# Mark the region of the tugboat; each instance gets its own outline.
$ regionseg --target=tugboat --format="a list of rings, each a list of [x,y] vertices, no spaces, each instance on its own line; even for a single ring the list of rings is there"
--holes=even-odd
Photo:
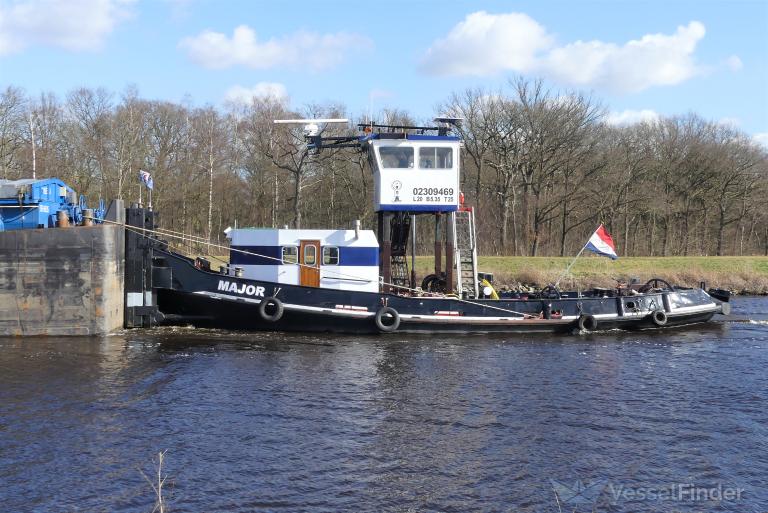
[[[214,270],[205,258],[188,258],[155,240],[153,261],[157,304],[167,322],[231,329],[317,332],[383,333],[406,332],[565,332],[616,329],[657,329],[709,321],[717,313],[729,313],[728,294],[719,293],[714,297],[702,288],[679,288],[657,278],[623,287],[582,291],[560,291],[554,284],[534,293],[498,295],[492,285],[492,275],[478,272],[474,208],[465,206],[460,189],[460,138],[451,134],[459,118],[435,118],[436,127],[360,124],[360,136],[324,137],[318,125],[347,120],[291,120],[275,122],[304,123],[308,152],[350,147],[366,154],[374,177],[374,209],[377,215],[377,231],[362,230],[357,222],[352,230],[248,229],[229,230],[230,248],[229,264]],[[434,272],[418,283],[415,274],[416,221],[434,223]],[[412,248],[410,271],[408,263],[408,247]]]

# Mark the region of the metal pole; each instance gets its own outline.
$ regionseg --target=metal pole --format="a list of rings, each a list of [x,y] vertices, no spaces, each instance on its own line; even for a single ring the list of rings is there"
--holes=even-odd
[[[455,212],[447,213],[447,219],[446,256],[446,292],[450,294],[454,292],[454,278],[456,266],[455,257],[456,238],[455,219]]]
[[[411,266],[411,275],[410,286],[412,289],[415,288],[416,284],[415,257],[416,259],[416,215],[412,213],[411,220],[411,255],[412,259]]]
[[[32,178],[36,180],[36,159],[35,140],[33,120],[33,115],[31,111],[29,115],[29,120],[31,135],[32,162]]]
[[[441,215],[439,212],[435,214],[435,226],[434,249],[434,271],[435,275],[440,276],[441,271],[442,267],[442,246],[443,234],[441,230]]]
[[[567,276],[571,268],[586,248],[586,244],[585,244],[578,253],[558,279],[555,284],[556,289],[563,278]]]

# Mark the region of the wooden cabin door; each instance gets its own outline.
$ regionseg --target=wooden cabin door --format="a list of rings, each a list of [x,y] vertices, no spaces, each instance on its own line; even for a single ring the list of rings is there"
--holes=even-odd
[[[313,241],[300,241],[300,269],[300,286],[319,287],[320,283],[320,241],[315,240]]]

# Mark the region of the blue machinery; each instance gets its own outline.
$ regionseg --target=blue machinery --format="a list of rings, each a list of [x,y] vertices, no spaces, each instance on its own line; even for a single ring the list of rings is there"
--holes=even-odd
[[[84,215],[87,208],[84,196],[78,197],[75,191],[58,178],[40,179],[0,180],[0,231],[27,229],[50,228],[66,224],[81,225],[85,219]],[[105,212],[104,202],[100,199],[98,208],[93,210],[89,216],[97,223],[103,220]]]

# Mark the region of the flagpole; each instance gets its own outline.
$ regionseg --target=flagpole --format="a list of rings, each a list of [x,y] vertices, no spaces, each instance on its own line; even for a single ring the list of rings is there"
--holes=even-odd
[[[570,263],[555,283],[555,289],[559,286],[560,281],[567,276],[570,270],[576,261],[581,255],[586,248],[588,243],[581,248],[581,249],[575,257]]]
[[[142,190],[143,184],[141,181],[139,185],[140,190],[139,205],[140,208],[142,205]]]

